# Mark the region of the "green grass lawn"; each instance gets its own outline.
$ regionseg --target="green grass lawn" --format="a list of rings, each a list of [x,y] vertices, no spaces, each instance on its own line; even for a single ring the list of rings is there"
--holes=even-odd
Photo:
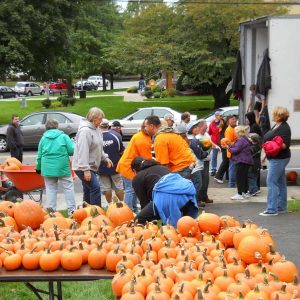
[[[292,200],[289,200],[288,203],[288,211],[293,212],[299,213],[300,215],[300,199],[296,199]]]
[[[73,112],[85,116],[91,107],[96,106],[102,109],[108,119],[121,118],[141,107],[158,106],[167,106],[181,112],[188,111],[198,116],[199,118],[207,115],[213,109],[214,101],[212,97],[206,96],[180,96],[163,100],[159,99],[155,100],[139,102],[124,102],[122,96],[108,96],[112,93],[111,91],[103,92],[89,92],[94,97],[82,99],[79,99],[73,107],[72,106],[57,108],[56,109]],[[10,122],[11,116],[13,114],[18,114],[21,118],[32,112],[44,110],[41,104],[41,100],[45,98],[39,96],[35,98],[40,100],[27,100],[27,108],[21,108],[21,101],[0,101],[0,105],[1,115],[0,124],[6,124]],[[237,101],[232,100],[230,104],[236,105]]]
[[[111,300],[116,299],[112,293],[111,288],[111,280],[96,280],[98,281],[74,282],[63,282],[62,287],[63,299],[81,300],[83,299],[94,300]],[[36,299],[34,293],[29,290],[23,283],[0,283],[0,300],[29,300]],[[48,284],[46,283],[33,283],[34,286],[38,288],[43,290],[47,290]],[[49,296],[43,294],[43,299],[49,299]],[[54,286],[56,287],[56,283]]]

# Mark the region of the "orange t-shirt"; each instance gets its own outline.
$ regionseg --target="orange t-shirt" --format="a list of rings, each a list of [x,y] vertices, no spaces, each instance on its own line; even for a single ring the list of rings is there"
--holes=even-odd
[[[162,132],[155,137],[154,144],[155,157],[161,164],[166,165],[172,172],[176,172],[185,168],[196,162],[195,161],[195,158],[192,152],[187,143],[179,134],[175,133]]]
[[[230,126],[230,124],[226,129],[224,135],[224,137],[229,139],[233,144],[237,139],[235,132],[235,128]],[[231,157],[231,153],[227,150],[227,157],[229,158]]]
[[[121,158],[120,159],[116,169],[116,171],[126,178],[132,180],[135,175],[131,168],[131,163],[133,159],[139,156],[143,157],[146,159],[151,159],[152,157],[151,149],[152,145],[152,138],[141,131],[132,136],[132,137]]]

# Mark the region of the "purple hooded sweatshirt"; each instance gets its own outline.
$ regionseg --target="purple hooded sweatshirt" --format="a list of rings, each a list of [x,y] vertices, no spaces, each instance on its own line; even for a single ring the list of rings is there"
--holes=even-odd
[[[244,163],[249,165],[253,165],[254,163],[251,151],[251,143],[246,136],[241,136],[241,137],[237,139],[235,143],[228,149],[231,153],[232,154],[231,159],[236,163]]]

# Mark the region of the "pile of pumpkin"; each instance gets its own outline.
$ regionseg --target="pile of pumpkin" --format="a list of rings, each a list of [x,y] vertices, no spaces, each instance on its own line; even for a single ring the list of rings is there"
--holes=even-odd
[[[9,157],[1,164],[0,165],[0,169],[7,170],[21,170],[22,168],[22,162],[21,162],[17,159],[13,157]]]
[[[112,281],[112,292],[123,300],[133,299],[160,300],[176,299],[185,300],[258,299],[267,300],[300,299],[300,287],[297,282],[298,272],[295,264],[276,252],[276,245],[268,231],[249,221],[242,224],[232,217],[203,212],[196,220],[186,216],[179,219],[176,229],[169,225],[159,226],[154,223],[149,223],[144,226],[135,223],[130,209],[124,203],[112,203],[105,213],[100,207],[90,206],[76,210],[70,220],[57,213],[48,213],[36,203],[30,200],[15,204],[5,201],[0,203],[0,211],[6,212],[0,214],[0,265],[9,270],[15,270],[21,267],[29,270],[40,269],[47,271],[54,271],[61,267],[67,270],[76,271],[84,264],[88,264],[92,269],[105,269],[116,273]]]

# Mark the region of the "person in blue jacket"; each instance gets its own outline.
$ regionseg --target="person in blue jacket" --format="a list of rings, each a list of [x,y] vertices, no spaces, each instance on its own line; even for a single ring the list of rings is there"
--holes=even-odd
[[[133,179],[132,185],[137,195],[140,200],[142,209],[136,217],[139,223],[144,224],[149,221],[161,219],[163,224],[168,223],[173,226],[176,226],[178,219],[184,215],[188,215],[196,219],[199,210],[196,198],[196,191],[192,182],[176,173],[172,173],[164,166],[155,160],[147,160],[142,157],[136,157],[132,162],[131,166],[136,175]]]
[[[71,175],[70,162],[69,156],[72,156],[74,151],[74,145],[71,139],[62,131],[57,129],[58,127],[58,122],[53,119],[48,119],[46,123],[46,131],[43,135],[39,143],[36,164],[36,172],[41,174],[44,178],[47,198],[47,203],[46,207],[56,210],[58,186],[58,182],[61,182],[63,189],[69,215],[71,215],[76,208],[75,199],[73,179]]]

